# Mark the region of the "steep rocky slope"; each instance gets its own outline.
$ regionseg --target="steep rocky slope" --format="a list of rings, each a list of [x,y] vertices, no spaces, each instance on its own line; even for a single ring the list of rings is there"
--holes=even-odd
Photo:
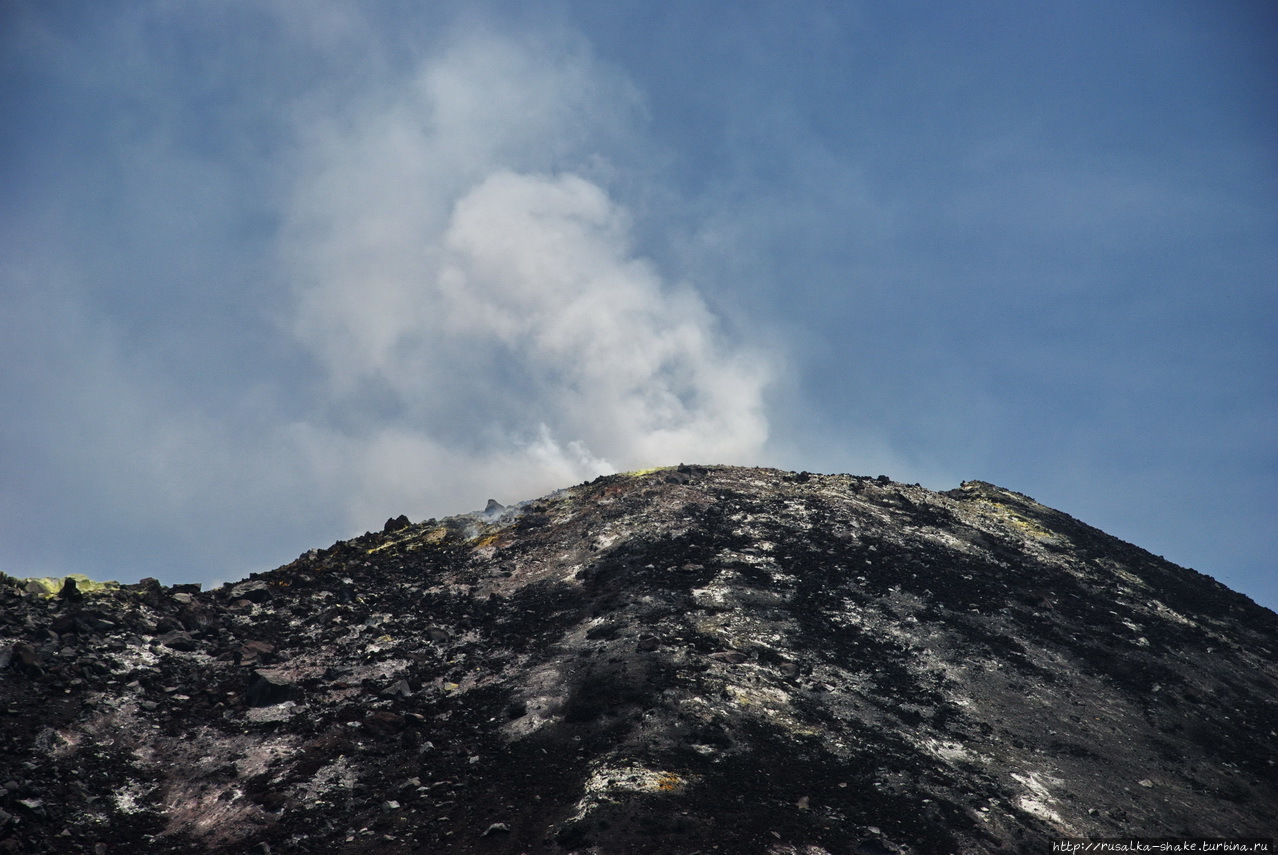
[[[1278,827],[1278,616],[1198,573],[1171,564],[1018,494],[976,481],[944,494],[880,479],[739,468],[683,467],[599,479],[520,506],[414,524],[403,518],[245,582],[210,591],[148,583],[81,594],[70,586],[53,596],[9,579],[0,588],[0,853],[805,853],[975,853],[1043,851],[1051,836],[1271,836]]]

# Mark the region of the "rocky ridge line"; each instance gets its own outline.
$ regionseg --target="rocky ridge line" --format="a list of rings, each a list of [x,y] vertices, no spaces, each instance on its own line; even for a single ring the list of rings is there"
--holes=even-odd
[[[1038,851],[1050,836],[1267,835],[1278,827],[1278,616],[1198,573],[1174,565],[1011,491],[974,481],[946,494],[875,478],[725,467],[680,467],[598,479],[522,505],[414,524],[405,519],[219,590],[148,583],[92,592],[0,583],[0,853],[232,852],[541,853],[980,853]]]

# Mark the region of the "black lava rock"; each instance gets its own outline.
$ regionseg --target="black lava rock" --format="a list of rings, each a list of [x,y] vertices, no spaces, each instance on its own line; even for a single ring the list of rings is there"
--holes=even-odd
[[[295,700],[301,695],[300,690],[298,686],[285,678],[273,672],[260,670],[254,672],[255,678],[244,693],[246,703],[251,707],[264,707],[276,705]]]
[[[1272,761],[1278,722],[1278,616],[1203,575],[1167,562],[1012,491],[974,481],[942,494],[881,478],[708,466],[603,477],[530,502],[411,525],[406,518],[218,591],[144,584],[54,596],[0,576],[0,847],[13,852],[241,853],[245,851],[470,855],[806,855],[1048,852],[1051,838],[1264,837],[1278,827],[1278,773]]]

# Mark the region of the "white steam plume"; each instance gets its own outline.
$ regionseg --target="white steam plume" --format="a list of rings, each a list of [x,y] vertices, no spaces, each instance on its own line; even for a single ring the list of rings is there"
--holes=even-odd
[[[626,135],[637,102],[632,91],[573,44],[539,45],[537,51],[501,38],[472,34],[404,84],[394,97],[371,98],[311,131],[287,225],[284,259],[298,299],[294,331],[323,367],[330,396],[323,414],[296,426],[296,436],[364,521],[381,509],[429,510],[490,494],[513,499],[610,471],[689,460],[749,462],[758,457],[768,432],[763,396],[772,369],[764,355],[723,342],[712,314],[691,287],[670,285],[632,249],[627,216],[596,177],[605,167],[597,149]]]

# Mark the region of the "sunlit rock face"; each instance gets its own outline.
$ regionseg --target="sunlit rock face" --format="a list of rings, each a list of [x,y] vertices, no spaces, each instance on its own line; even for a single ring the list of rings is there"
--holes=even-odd
[[[71,595],[57,586],[5,582],[0,598],[0,852],[127,853],[800,853],[1008,853],[1043,851],[1049,837],[1270,835],[1278,825],[1278,616],[1218,584],[1009,491],[975,481],[945,494],[879,479],[740,468],[683,466],[600,479],[530,502],[415,525],[404,520],[217,591],[142,585]]]

